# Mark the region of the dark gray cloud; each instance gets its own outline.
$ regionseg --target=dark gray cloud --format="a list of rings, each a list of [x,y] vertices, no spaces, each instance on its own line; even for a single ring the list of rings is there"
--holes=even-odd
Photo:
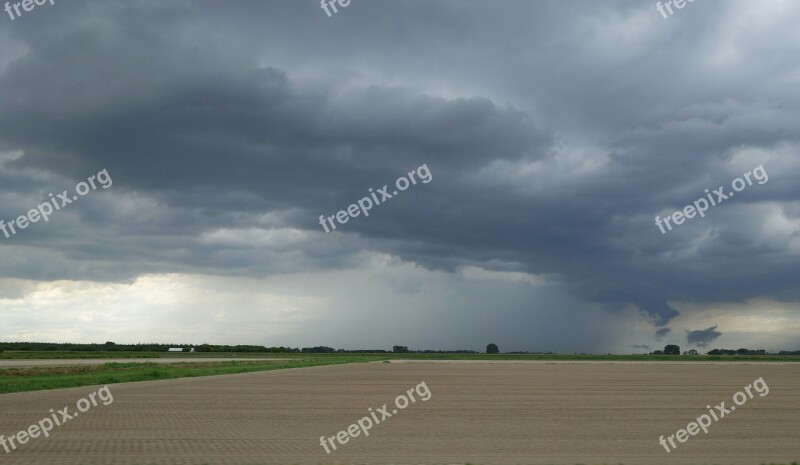
[[[639,349],[647,351],[652,351],[652,347],[648,345],[644,344],[638,344],[634,345],[630,345],[629,347],[636,349]]]
[[[660,340],[664,337],[671,333],[673,331],[669,328],[666,327],[658,329],[655,333],[655,337]]]
[[[710,327],[703,330],[697,330],[687,331],[687,339],[689,344],[693,344],[699,347],[705,347],[711,342],[720,337],[723,333],[716,331],[717,325]]]
[[[329,19],[314,1],[136,1],[77,1],[54,5],[0,26],[0,153],[25,152],[0,163],[0,218],[13,218],[33,207],[47,192],[60,191],[104,167],[114,176],[114,189],[84,198],[71,210],[0,245],[0,277],[40,280],[73,279],[126,282],[148,273],[191,273],[251,277],[350,269],[359,265],[363,250],[389,254],[448,274],[466,266],[557,277],[570,296],[618,313],[632,306],[646,315],[661,339],[678,313],[675,302],[745,301],[758,296],[795,303],[800,293],[792,279],[800,270],[797,151],[800,147],[800,103],[796,94],[799,6],[769,1],[757,7],[765,19],[753,28],[741,25],[756,6],[747,1],[693,5],[666,21],[651,6],[632,1],[512,2],[499,7],[478,1],[373,1],[354,4]],[[414,187],[372,212],[325,236],[317,222],[425,162],[434,182]],[[771,178],[662,236],[653,217],[669,214],[762,163]],[[569,322],[571,309],[564,302],[560,314]]]

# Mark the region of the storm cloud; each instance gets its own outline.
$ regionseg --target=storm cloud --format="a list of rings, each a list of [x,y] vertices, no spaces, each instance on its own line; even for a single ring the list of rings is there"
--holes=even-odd
[[[46,314],[35,320],[23,316],[27,308],[41,308],[48,284],[63,289],[63,280],[97,287],[159,282],[169,275],[176,283],[239,280],[242,293],[286,306],[264,320],[295,322],[264,340],[247,332],[244,343],[324,345],[325,331],[311,331],[314,320],[337,321],[333,342],[354,347],[375,345],[375,320],[365,315],[367,301],[398,308],[409,295],[432,315],[415,314],[424,331],[405,324],[396,344],[485,346],[489,338],[508,350],[619,351],[645,338],[654,346],[674,328],[687,331],[688,342],[702,346],[720,336],[715,327],[693,332],[688,327],[713,307],[756,300],[791,307],[800,297],[794,278],[800,271],[800,205],[796,180],[800,172],[800,102],[797,95],[800,5],[780,1],[699,3],[666,21],[651,5],[635,1],[513,2],[493,5],[480,1],[375,1],[355,3],[329,18],[314,1],[83,1],[59,3],[0,24],[0,218],[10,221],[98,170],[107,169],[115,185],[0,243],[0,278],[21,283],[17,292],[0,285],[0,314],[15,320],[10,338],[70,338],[48,326]],[[333,214],[425,163],[435,180],[411,188],[375,210],[325,235],[318,216]],[[752,187],[663,236],[654,222],[761,164],[770,182]],[[290,297],[268,300],[254,283],[278,281],[295,290]],[[385,298],[367,297],[356,283],[371,282],[377,271]],[[314,278],[338,275],[353,288],[329,288]],[[123,307],[109,310],[109,318],[137,308],[132,294]],[[250,315],[245,298],[225,315]],[[800,345],[797,333],[777,332],[782,343]],[[169,293],[170,285],[142,286],[142,292]],[[202,330],[195,337],[213,342],[219,331]],[[80,333],[79,338],[105,340],[105,333]],[[201,315],[223,307],[197,305]],[[577,317],[604,321],[596,329]]]

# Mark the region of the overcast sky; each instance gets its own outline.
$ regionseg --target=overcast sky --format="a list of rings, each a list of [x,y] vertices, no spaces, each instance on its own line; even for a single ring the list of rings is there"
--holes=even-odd
[[[685,349],[737,348],[800,349],[800,27],[800,1],[694,1],[665,19],[652,1],[589,1],[355,0],[329,17],[317,1],[57,0],[0,20],[0,218],[7,223],[104,169],[113,181],[7,238],[0,233],[0,341],[228,343],[349,348],[484,349],[490,341],[510,350],[640,353],[674,343]],[[388,184],[424,164],[433,176],[327,233],[318,222]],[[758,166],[769,176],[663,234],[653,221],[683,208]]]

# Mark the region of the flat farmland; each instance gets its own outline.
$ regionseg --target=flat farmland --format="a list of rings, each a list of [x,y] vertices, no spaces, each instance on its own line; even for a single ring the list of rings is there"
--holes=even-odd
[[[611,464],[735,464],[788,463],[800,459],[800,365],[792,363],[534,362],[365,363],[110,385],[114,403],[95,407],[52,431],[50,438],[38,437],[8,454],[0,448],[0,463],[11,465],[110,465],[181,464],[238,465],[285,464]],[[0,395],[0,434],[11,435],[49,416],[49,410],[71,406],[98,387],[79,388]],[[769,388],[768,396],[756,396],[710,427],[707,435],[700,432],[668,454],[658,442],[659,435],[669,436],[706,411],[705,405],[731,404],[733,395],[762,376]],[[320,436],[332,436],[384,404],[394,410],[394,398],[424,381],[432,394],[429,400],[413,404],[372,428],[368,437],[359,435],[328,456],[320,445]]]

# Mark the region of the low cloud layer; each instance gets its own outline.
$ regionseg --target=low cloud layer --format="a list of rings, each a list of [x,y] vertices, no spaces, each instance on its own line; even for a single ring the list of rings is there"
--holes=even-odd
[[[720,337],[723,333],[716,331],[717,326],[714,326],[701,330],[686,331],[688,343],[701,347],[706,347],[713,341]]]

